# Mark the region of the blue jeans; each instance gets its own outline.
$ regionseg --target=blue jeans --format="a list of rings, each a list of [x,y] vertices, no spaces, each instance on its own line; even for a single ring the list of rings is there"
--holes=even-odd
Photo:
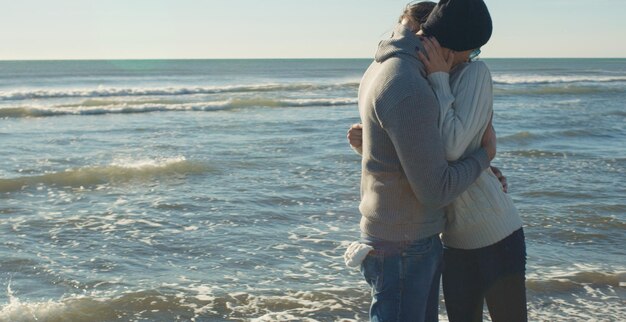
[[[441,274],[442,246],[438,234],[421,240],[402,242],[389,242],[366,237],[363,242],[373,246],[374,250],[370,252],[361,265],[361,271],[365,279],[372,289],[372,301],[370,309],[370,320],[373,322],[438,321],[439,283]]]
[[[495,244],[483,248],[466,250],[444,247],[443,282],[443,288],[447,313],[451,322],[482,322],[483,310],[483,304],[486,300],[492,321],[497,322],[527,322],[527,315],[525,281],[526,248],[523,230],[521,228]]]

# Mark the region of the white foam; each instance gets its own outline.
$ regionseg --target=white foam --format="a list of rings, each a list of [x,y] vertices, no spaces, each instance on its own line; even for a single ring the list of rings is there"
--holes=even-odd
[[[109,97],[132,96],[171,96],[205,94],[232,93],[261,92],[276,91],[305,91],[331,89],[344,87],[351,88],[357,88],[358,82],[349,81],[344,83],[332,84],[296,83],[290,84],[268,83],[262,84],[215,86],[177,87],[164,87],[146,88],[140,87],[120,88],[110,87],[63,89],[64,90],[48,89],[26,89],[7,91],[0,91],[0,100],[16,100],[50,98],[89,97]]]
[[[528,75],[512,74],[503,74],[499,75],[494,75],[493,78],[495,84],[546,84],[569,83],[598,83],[621,82],[626,82],[626,76],[604,76],[582,75],[550,75],[532,74]]]
[[[66,106],[68,105],[29,107],[10,107],[0,108],[0,118],[5,117],[39,117],[69,115],[91,115],[114,114],[144,113],[157,112],[192,111],[206,112],[226,110],[251,107],[303,107],[326,106],[338,106],[355,105],[358,101],[354,98],[340,98],[328,99],[324,98],[310,99],[287,99],[258,98],[254,99],[232,99],[221,101],[184,103],[167,104],[163,103],[132,103],[124,102],[98,106],[80,105]]]
[[[123,168],[134,169],[166,167],[173,164],[184,162],[187,160],[184,156],[174,156],[176,157],[154,158],[137,159],[127,158],[118,158],[112,161],[111,166],[115,166]]]
[[[66,308],[65,304],[58,302],[51,301],[35,303],[22,303],[14,294],[11,288],[11,283],[9,282],[7,289],[7,294],[10,302],[1,308],[0,313],[0,320],[5,321],[37,321],[48,316],[60,315]]]
[[[164,175],[173,174],[187,174],[200,173],[208,170],[208,167],[194,162],[187,161],[185,157],[180,156],[171,158],[144,159],[138,160],[117,160],[107,166],[90,166],[45,174],[7,179],[0,179],[0,192],[20,191],[24,186],[53,185],[77,187],[82,187],[114,181],[125,181],[139,179],[147,179]]]

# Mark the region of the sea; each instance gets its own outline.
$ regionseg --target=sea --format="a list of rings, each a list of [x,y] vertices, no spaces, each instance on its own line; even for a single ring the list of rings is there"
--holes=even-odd
[[[272,59],[268,60],[178,60],[0,61],[0,321],[367,321],[371,294],[358,269],[346,268],[342,256],[347,246],[359,237],[360,157],[350,149],[345,135],[350,125],[358,122],[357,87],[370,59]],[[626,321],[626,59],[486,59],[494,84],[494,123],[498,137],[498,155],[493,162],[508,177],[509,191],[523,218],[527,244],[527,290],[530,321]],[[448,321],[441,296],[440,321]]]

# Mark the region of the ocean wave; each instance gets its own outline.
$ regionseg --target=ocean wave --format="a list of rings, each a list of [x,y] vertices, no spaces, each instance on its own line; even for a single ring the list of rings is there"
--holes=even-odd
[[[527,143],[527,142],[540,138],[541,136],[537,134],[526,131],[522,131],[513,134],[500,137],[498,139],[499,142],[504,142]]]
[[[533,277],[527,279],[526,284],[529,296],[535,300],[528,302],[529,310],[529,321],[622,321],[626,311],[621,302],[626,274],[622,272],[604,272],[595,270],[595,271],[574,272],[561,274],[547,278],[543,276],[539,278]]]
[[[494,84],[518,85],[516,84],[561,84],[584,83],[605,83],[626,82],[626,76],[604,76],[582,75],[493,75]]]
[[[357,89],[359,84],[354,82],[345,82],[347,83],[325,84],[302,83],[288,84],[279,84],[275,83],[261,84],[243,85],[192,87],[128,88],[107,88],[85,89],[68,89],[60,90],[46,89],[39,89],[17,90],[0,92],[0,100],[10,101],[15,100],[38,99],[63,98],[98,97],[153,96],[174,96],[204,94],[235,93],[278,92],[309,91],[332,90],[344,88],[351,89]]]
[[[538,150],[532,149],[534,150],[515,150],[503,152],[503,155],[512,156],[522,157],[535,158],[567,158],[575,155],[575,153],[569,152],[562,152],[543,150]]]
[[[605,113],[604,115],[609,116],[613,116],[626,117],[626,111],[614,110],[615,111],[610,111]]]
[[[499,137],[497,142],[504,143],[513,143],[521,145],[526,145],[534,141],[546,139],[562,139],[567,140],[579,138],[605,138],[609,139],[613,138],[610,134],[604,133],[599,130],[593,129],[573,129],[569,130],[556,131],[536,133],[536,132],[522,131],[508,135]],[[534,150],[530,151],[512,151],[513,154],[523,156],[563,156],[563,152],[549,151],[541,151]]]
[[[579,200],[583,199],[588,200],[592,200],[598,196],[591,192],[579,191],[575,191],[555,190],[551,191],[547,190],[541,190],[537,191],[531,191],[519,193],[523,196],[533,199],[541,198],[553,200],[556,199],[560,199]]]
[[[9,286],[8,290],[9,296],[9,303],[0,308],[0,321],[24,322],[29,321],[71,321],[76,322],[111,321],[123,319],[128,321],[149,315],[157,317],[173,310],[183,313],[188,318],[196,317],[193,307],[186,305],[173,296],[165,297],[156,292],[134,292],[117,296],[77,295],[67,297],[57,301],[50,300],[46,301],[22,301],[14,295]],[[147,311],[152,314],[141,314]]]
[[[84,322],[123,320],[128,321],[134,320],[165,321],[202,321],[223,320],[226,316],[229,320],[240,321],[325,321],[330,320],[357,321],[364,319],[364,314],[358,314],[367,297],[366,292],[359,292],[359,298],[353,298],[356,292],[350,291],[350,297],[335,291],[292,291],[276,290],[270,294],[262,295],[243,292],[232,292],[227,294],[215,295],[212,286],[201,286],[190,289],[168,289],[127,291],[122,294],[101,294],[75,295],[54,301],[22,301],[9,291],[9,303],[0,308],[0,320],[17,322],[28,321],[63,321]]]
[[[106,166],[92,166],[32,176],[28,176],[6,179],[0,179],[0,192],[12,192],[21,190],[26,187],[38,186],[39,185],[69,187],[82,187],[115,182],[126,182],[134,180],[148,180],[156,177],[172,175],[184,175],[201,173],[211,170],[205,165],[187,160],[183,157],[176,157],[162,160],[143,160],[128,162],[115,162]]]
[[[104,292],[95,292],[79,295],[69,295],[59,300],[37,301],[23,300],[16,297],[13,293],[9,292],[9,302],[0,308],[0,320],[17,322],[34,321],[57,321],[90,322],[119,320],[130,321],[221,321],[225,319],[232,321],[361,321],[367,319],[367,304],[370,298],[363,285],[342,289],[323,289],[311,291],[296,291],[280,289],[270,290],[266,289],[235,292],[228,292],[217,286],[205,285],[195,285],[188,287],[169,284],[158,289],[144,290],[127,290],[121,293]],[[591,293],[590,298],[578,298],[573,306],[586,306],[583,311],[592,312],[602,308],[613,307],[602,316],[609,321],[619,320],[621,310],[607,304],[605,299],[599,298],[595,295],[610,296],[613,302],[617,301],[610,291],[622,287],[624,273],[581,272],[574,274],[543,279],[529,278],[526,283],[529,293],[536,298],[531,304],[535,305],[552,303],[549,299],[562,294],[570,295],[584,293]],[[550,321],[556,316],[574,313],[579,314],[581,310],[566,310],[557,306],[551,312],[530,312],[534,315],[541,314]]]
[[[584,291],[585,286],[591,287],[595,289],[600,288],[606,288],[611,287],[615,288],[622,287],[626,279],[626,273],[622,272],[609,273],[607,272],[596,272],[588,271],[584,272],[579,272],[567,275],[557,276],[547,279],[540,279],[528,278],[526,284],[530,292],[548,294],[561,293],[572,293],[578,291]]]
[[[513,87],[508,87],[498,86],[494,87],[494,95],[578,95],[604,93],[621,93],[625,91],[624,87],[613,87],[591,86],[576,86],[566,85],[564,86],[552,86],[530,87],[517,86]]]
[[[177,111],[218,111],[251,107],[303,107],[326,106],[340,106],[353,105],[357,104],[356,98],[346,98],[326,99],[322,98],[312,99],[282,99],[260,98],[252,98],[250,99],[231,99],[223,101],[190,103],[179,103],[163,102],[157,103],[129,102],[119,103],[108,105],[98,105],[93,103],[85,105],[78,104],[48,107],[16,107],[0,108],[0,118],[46,117],[49,116],[72,115],[86,115],[119,114]]]

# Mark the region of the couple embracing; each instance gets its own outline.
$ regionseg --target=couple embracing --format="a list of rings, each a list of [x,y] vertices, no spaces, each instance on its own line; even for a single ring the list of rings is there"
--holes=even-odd
[[[450,321],[482,321],[483,301],[486,301],[493,321],[526,321],[525,271],[526,253],[522,222],[506,190],[506,182],[498,169],[489,166],[496,153],[496,137],[491,122],[493,111],[492,79],[486,64],[473,59],[492,34],[492,20],[483,0],[441,0],[438,4],[423,2],[409,4],[390,38],[380,42],[374,61],[366,71],[360,84],[358,104],[362,124],[351,127],[348,135],[351,144],[362,156],[360,243],[352,244],[346,254],[346,261],[359,266],[372,291],[371,321],[438,321],[439,281],[442,276],[446,308]]]

